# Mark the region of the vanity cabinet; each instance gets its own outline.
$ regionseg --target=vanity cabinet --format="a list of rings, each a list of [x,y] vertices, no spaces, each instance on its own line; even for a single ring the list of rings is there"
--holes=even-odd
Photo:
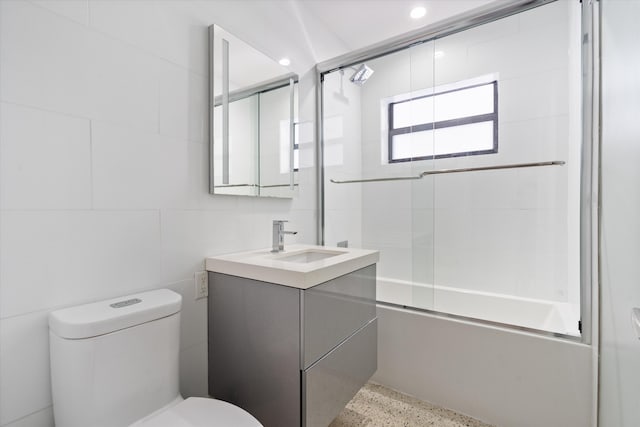
[[[209,392],[212,397],[230,402],[247,410],[266,427],[302,426],[307,427],[326,427],[377,369],[376,266],[373,264],[306,289],[299,288],[209,271],[208,323],[209,353]]]

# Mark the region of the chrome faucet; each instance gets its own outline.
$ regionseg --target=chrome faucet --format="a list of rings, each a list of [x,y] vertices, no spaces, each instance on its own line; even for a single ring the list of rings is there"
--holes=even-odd
[[[276,253],[284,250],[284,234],[290,234],[294,235],[298,233],[295,231],[284,231],[284,223],[289,221],[283,220],[273,220],[273,229],[272,252]]]

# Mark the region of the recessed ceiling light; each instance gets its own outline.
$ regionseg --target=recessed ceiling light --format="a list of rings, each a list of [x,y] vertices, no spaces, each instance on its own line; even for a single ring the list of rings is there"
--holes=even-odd
[[[410,13],[411,18],[416,19],[418,19],[424,17],[426,14],[426,9],[423,7],[416,7],[412,9]]]
[[[289,66],[291,62],[289,59],[289,58],[284,57],[279,60],[279,64],[283,66]]]

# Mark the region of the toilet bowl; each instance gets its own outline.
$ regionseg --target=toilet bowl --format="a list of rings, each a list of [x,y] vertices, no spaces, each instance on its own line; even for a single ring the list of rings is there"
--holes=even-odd
[[[49,316],[51,376],[54,418],[56,427],[262,427],[260,423],[246,411],[229,403],[215,399],[190,397],[184,400],[178,391],[181,296],[173,291],[162,289],[54,311]]]
[[[204,398],[191,397],[167,409],[164,409],[132,424],[130,427],[256,427],[261,425],[256,419],[247,412],[236,406],[220,400]]]

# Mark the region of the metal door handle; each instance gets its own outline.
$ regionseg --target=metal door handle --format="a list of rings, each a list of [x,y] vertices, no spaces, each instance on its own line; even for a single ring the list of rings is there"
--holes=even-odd
[[[632,311],[631,318],[634,330],[639,340],[640,338],[640,308],[633,308]]]

